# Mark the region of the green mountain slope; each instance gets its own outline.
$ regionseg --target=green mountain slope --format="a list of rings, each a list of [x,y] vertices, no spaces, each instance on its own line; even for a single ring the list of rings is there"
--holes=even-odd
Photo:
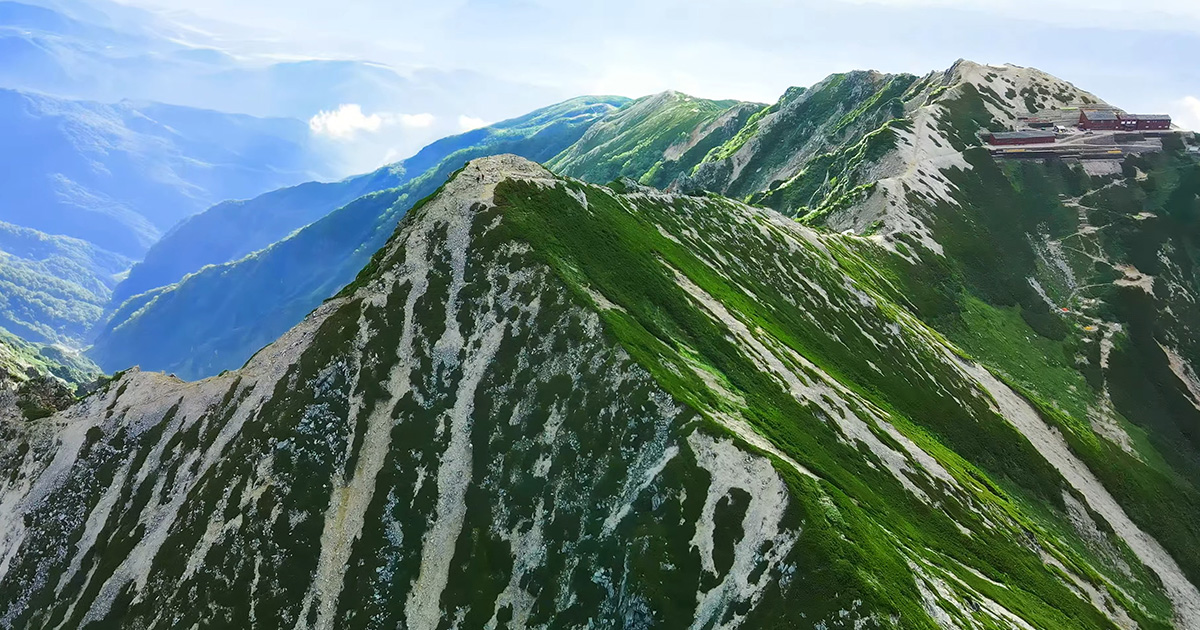
[[[34,342],[62,342],[78,345],[94,322],[99,319],[117,281],[117,275],[125,271],[131,262],[124,257],[101,249],[87,242],[67,237],[47,235],[34,230],[0,222],[0,326]]]
[[[1078,107],[1110,107],[1094,95],[1036,69],[1013,66],[985,66],[962,59],[947,71],[927,74],[890,100],[890,109],[897,117],[863,127],[861,132],[817,155],[809,155],[781,172],[777,180],[760,191],[749,191],[752,200],[789,214],[808,215],[809,223],[822,223],[828,214],[838,214],[837,226],[853,218],[854,224],[843,226],[862,232],[874,227],[886,235],[892,231],[913,232],[917,222],[900,211],[886,211],[884,207],[907,208],[909,193],[944,198],[946,183],[939,173],[946,168],[970,169],[961,154],[966,148],[982,144],[977,132],[1024,128],[1022,117],[1036,116],[1070,126],[1078,121]],[[840,212],[852,205],[859,209],[852,213]]]
[[[102,375],[98,367],[88,360],[82,354],[56,346],[30,343],[0,328],[0,370],[12,379],[22,381],[26,380],[30,370],[38,374],[54,376],[72,386],[88,385]]]
[[[901,98],[919,78],[911,75],[887,75],[870,70],[833,75],[809,88],[792,88],[775,104],[761,111],[732,139],[713,150],[685,181],[684,187],[712,190],[739,198],[771,188],[792,175],[811,159],[836,147],[854,145],[866,135],[890,120],[904,116]]]
[[[1197,274],[1200,168],[1177,134],[1154,140],[1161,148],[1120,160],[1067,163],[1060,160],[997,161],[978,145],[975,130],[1006,127],[1033,108],[1052,116],[1055,108],[1097,102],[1094,97],[1029,69],[961,64],[948,75],[943,98],[914,112],[918,135],[903,129],[897,149],[878,160],[872,185],[808,214],[805,220],[833,228],[875,232],[873,239],[897,254],[885,267],[917,314],[1036,403],[1040,412],[1054,421],[1075,453],[1096,471],[1133,518],[1175,556],[1193,583],[1200,578],[1200,558],[1192,541],[1200,508],[1195,482],[1200,476],[1200,388],[1194,367],[1200,359],[1194,340],[1200,316],[1194,305],[1200,278]],[[1021,95],[1039,94],[1040,103],[1029,103]]]
[[[249,200],[226,201],[186,219],[155,243],[114,292],[114,306],[118,306],[131,297],[161,287],[171,285],[207,265],[218,265],[236,260],[268,246],[354,200],[365,195],[403,185],[435,168],[453,154],[463,150],[486,151],[489,146],[502,147],[517,139],[544,132],[546,138],[559,130],[574,139],[579,124],[589,122],[628,101],[619,97],[581,97],[537,110],[524,116],[434,142],[412,157],[369,173],[337,182],[310,182],[269,192]]]
[[[672,92],[642,99],[608,115],[548,163],[566,173],[595,181],[618,175],[685,189],[709,188],[733,194],[832,229],[874,236],[903,254],[918,246],[941,254],[942,248],[923,216],[923,200],[949,200],[948,220],[954,220],[960,204],[982,204],[995,213],[1004,213],[985,184],[972,188],[978,199],[949,199],[955,186],[941,171],[972,169],[963,151],[978,144],[977,129],[1015,127],[1021,115],[1070,116],[1077,106],[1103,104],[1098,98],[1036,70],[1009,66],[989,67],[962,61],[949,70],[920,78],[865,72],[836,75],[809,89],[791,89],[778,103],[749,115],[755,106],[702,101]],[[420,194],[431,190],[437,178],[426,179],[394,209],[391,197],[365,197],[318,229],[266,256],[256,255],[227,268],[209,270],[177,287],[147,293],[124,304],[101,334],[93,355],[109,370],[137,364],[199,378],[233,367],[337,290],[385,233],[372,225],[371,214],[386,215],[383,226]],[[1014,268],[1000,251],[982,262],[970,242],[963,242],[954,258],[981,273]],[[1019,277],[1008,293],[1040,309],[1036,291]],[[343,257],[346,251],[356,251],[351,263],[328,265],[321,261]],[[974,238],[985,242],[992,237],[985,229]],[[1017,299],[1010,296],[995,302],[1004,307]],[[1006,251],[1023,252],[1022,242]],[[358,247],[371,234],[368,247]]]
[[[1193,531],[1172,540],[1142,514],[1145,506],[1186,525],[1170,495],[1128,496],[1118,479],[1156,470],[1149,458],[1090,461],[1054,408],[1012,389],[994,358],[978,365],[971,354],[917,317],[901,268],[919,263],[869,238],[819,232],[773,212],[715,196],[676,196],[639,188],[621,192],[564,178],[512,155],[474,161],[411,211],[354,282],[236,372],[194,383],[135,370],[63,414],[31,423],[3,423],[0,459],[13,474],[0,480],[0,620],[25,628],[247,626],[258,620],[312,628],[575,627],[600,619],[628,627],[1001,628],[1188,628],[1200,623]]]
[[[678,174],[695,167],[712,148],[729,140],[761,106],[749,103],[700,99],[671,91],[636,100],[593,125],[579,141],[547,163],[548,167],[557,172],[584,180],[604,183],[626,176],[648,185],[666,187]]]
[[[88,356],[112,372],[134,365],[176,373],[185,378],[200,378],[242,365],[255,351],[272,341],[350,281],[392,233],[398,220],[416,201],[433,192],[453,172],[475,157],[511,152],[534,160],[547,160],[579,139],[595,121],[612,109],[611,99],[582,98],[449,141],[447,146],[399,166],[412,172],[385,170],[368,176],[369,182],[354,184],[366,189],[381,188],[406,178],[399,186],[362,196],[267,248],[230,263],[207,267],[175,284],[128,299],[100,329]],[[430,157],[460,144],[464,145],[421,172]]]
[[[0,328],[0,424],[19,425],[42,419],[69,408],[76,403],[79,395],[87,393],[99,385],[102,375],[99,368],[75,351],[57,346],[30,343]]]

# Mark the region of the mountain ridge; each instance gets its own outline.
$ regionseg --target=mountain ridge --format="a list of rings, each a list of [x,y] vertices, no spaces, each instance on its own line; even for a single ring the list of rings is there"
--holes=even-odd
[[[372,172],[347,178],[338,182],[307,182],[293,187],[271,191],[249,200],[223,202],[184,220],[150,248],[145,258],[131,269],[129,277],[113,292],[114,308],[131,297],[159,287],[169,286],[207,265],[228,263],[262,249],[364,195],[400,186],[421,176],[457,151],[476,145],[503,141],[505,132],[516,133],[524,126],[543,124],[557,113],[586,117],[589,104],[599,110],[625,102],[621,98],[596,96],[571,99],[510,120],[436,141],[406,160],[384,166]]]
[[[5,185],[0,195],[5,207],[0,219],[44,232],[88,240],[99,247],[131,258],[141,255],[160,234],[181,219],[219,199],[241,196],[318,176],[321,166],[305,124],[295,120],[272,120],[149,103],[136,104],[130,101],[114,104],[72,100],[0,88],[0,103],[11,151],[4,159]]]
[[[392,234],[398,221],[413,204],[433,192],[448,176],[474,157],[510,151],[545,160],[580,138],[589,125],[606,113],[608,105],[584,99],[566,102],[511,121],[515,127],[471,132],[466,138],[479,141],[450,152],[435,167],[417,175],[398,188],[388,188],[359,197],[266,248],[225,264],[206,267],[185,277],[179,284],[158,288],[125,301],[97,330],[89,355],[104,367],[114,371],[132,364],[168,370],[191,379],[238,367],[253,353],[277,337],[349,282]],[[144,340],[155,339],[154,355],[142,354]],[[392,178],[385,168],[374,176]]]
[[[944,337],[891,301],[888,268],[905,260],[862,237],[815,232],[774,212],[725,199],[605,188],[562,177],[512,155],[475,160],[412,210],[355,281],[235,372],[188,384],[153,372],[128,373],[79,406],[48,420],[62,438],[54,446],[19,428],[9,445],[34,440],[26,456],[0,451],[30,484],[0,480],[1,514],[0,565],[0,618],[30,627],[104,620],[160,626],[206,621],[238,624],[261,614],[307,627],[436,627],[453,619],[477,626],[581,623],[598,615],[634,625],[758,627],[765,623],[896,627],[1021,626],[1041,628],[1195,625],[1200,597],[1171,555],[1161,552],[1068,443],[1070,427],[967,358]],[[43,557],[32,551],[55,536],[80,543]],[[51,598],[56,584],[73,585],[68,601]],[[1105,543],[1081,543],[1086,530]]]
[[[721,142],[737,130],[740,125],[760,105],[732,100],[700,99],[672,90],[635,100],[592,127],[577,143],[547,162],[551,170],[595,182],[608,182],[625,176],[649,184],[664,187],[674,179],[675,174],[688,168],[707,152],[707,145]]]
[[[851,147],[861,141],[868,144],[867,159],[838,159],[843,166],[863,163],[870,166],[883,155],[895,152],[898,137],[893,116],[904,110],[903,93],[919,81],[916,76],[862,72],[832,75],[811,89],[790,89],[775,106],[698,99],[673,91],[633,101],[605,117],[557,155],[546,157],[551,168],[601,184],[626,175],[643,183],[687,191],[732,192],[727,186],[715,184],[735,160],[775,165],[769,178],[784,177],[773,183],[777,188],[746,197],[788,213],[796,211],[792,190],[818,188],[814,205],[856,202],[863,189],[849,184],[856,177],[842,176],[835,190],[820,189],[827,178],[805,177],[816,165],[826,170],[834,160],[820,153],[842,142]],[[255,342],[235,349],[238,359],[204,369],[191,368],[191,351],[226,333],[206,327],[203,337],[180,338],[186,331],[200,328],[184,325],[166,344],[156,343],[153,352],[143,352],[129,332],[109,341],[111,334],[121,327],[143,330],[137,337],[158,339],[159,332],[148,331],[130,316],[138,312],[149,321],[159,307],[142,308],[160,296],[179,296],[185,289],[191,295],[177,300],[198,300],[208,290],[196,288],[197,277],[176,287],[166,286],[125,305],[112,304],[113,318],[99,327],[93,357],[111,371],[136,363],[151,369],[164,369],[190,377],[203,376],[234,367],[285,328],[251,335]],[[124,301],[134,293],[152,290],[150,285],[179,280],[178,273],[196,271],[197,265],[180,266],[172,273],[158,273],[148,264],[131,275],[149,275],[149,282],[134,277],[125,288],[118,288],[116,301]],[[261,253],[206,274],[205,281],[216,286],[218,272],[236,278],[261,257]],[[293,295],[284,298],[294,322],[337,288],[327,286],[328,293],[298,303]],[[924,83],[931,86],[939,75],[949,82],[964,68],[979,66],[966,61],[946,71],[925,76]],[[812,119],[798,127],[802,146],[792,147],[791,131],[775,133],[774,129],[807,117]],[[893,213],[896,229],[921,234],[917,221],[902,213]],[[267,306],[259,305],[259,315],[234,323],[235,331],[269,315]],[[840,128],[841,137],[826,139],[818,130]],[[325,284],[342,284],[349,281],[352,271]],[[170,257],[178,248],[165,244],[158,251]],[[285,286],[312,282],[288,276]],[[862,232],[877,222],[858,220]],[[170,318],[194,319],[198,315],[176,314]],[[165,347],[176,346],[174,356],[166,356]],[[830,213],[813,207],[811,212],[823,216]],[[189,308],[202,314],[199,301]],[[335,217],[325,217],[332,230]],[[759,146],[774,147],[760,152]],[[308,256],[321,255],[314,249]]]

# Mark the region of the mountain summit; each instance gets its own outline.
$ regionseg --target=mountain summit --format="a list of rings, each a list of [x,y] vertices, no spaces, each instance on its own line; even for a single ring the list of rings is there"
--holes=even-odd
[[[1200,627],[1199,563],[1189,547],[1195,489],[1168,473],[1178,462],[1139,442],[1130,455],[1079,426],[1058,399],[1027,394],[1018,379],[977,362],[995,355],[962,347],[915,315],[945,297],[899,274],[913,261],[864,237],[817,231],[769,210],[720,197],[662,193],[624,181],[605,187],[566,178],[516,156],[475,159],[412,209],[355,281],[238,370],[192,384],[147,372],[128,371],[81,404],[37,424],[2,424],[0,495],[0,625],[7,627],[247,627],[259,624],[312,628],[573,627],[1063,628]],[[1134,495],[1111,481],[1113,470],[1153,491]],[[963,319],[1000,311],[967,298]],[[1010,328],[1021,316],[996,315]]]

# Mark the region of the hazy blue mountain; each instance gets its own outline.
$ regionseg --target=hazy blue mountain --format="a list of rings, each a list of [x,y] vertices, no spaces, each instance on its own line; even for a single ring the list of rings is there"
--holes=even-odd
[[[465,70],[401,69],[362,60],[302,58],[286,50],[262,52],[262,42],[213,39],[200,28],[191,28],[138,8],[98,0],[33,0],[0,4],[0,86],[69,98],[110,102],[133,99],[266,117],[308,119],[322,111],[334,111],[344,104],[359,105],[365,113],[387,116],[393,121],[403,114],[424,116],[417,125],[384,124],[370,132],[337,138],[326,147],[328,156],[337,163],[341,175],[362,172],[415,151],[435,139],[463,131],[462,117],[489,122],[510,118],[562,97],[557,90],[516,83]]]
[[[338,182],[310,182],[264,194],[249,200],[223,202],[180,223],[151,248],[114,292],[114,307],[137,294],[178,282],[186,275],[208,265],[230,262],[275,243],[293,232],[366,194],[400,186],[438,167],[449,157],[460,151],[479,152],[493,146],[507,146],[516,138],[537,130],[539,142],[549,143],[559,130],[572,135],[577,128],[625,103],[627,99],[616,97],[583,97],[537,110],[525,116],[438,140],[408,159]],[[543,129],[551,121],[555,125]]]
[[[139,73],[144,83],[152,85],[155,75],[183,68],[189,59],[180,55],[191,47],[179,43],[187,36],[181,29],[145,10],[102,0],[26,0],[0,2],[0,86],[46,92],[66,97],[109,101],[138,96],[128,86],[136,84]]]
[[[68,100],[10,90],[0,90],[0,136],[5,137],[5,149],[0,155],[0,220],[50,233],[77,237],[130,257],[140,256],[159,236],[178,221],[223,199],[243,198],[322,175],[323,162],[303,122],[284,119],[262,119],[166,105],[125,102],[110,104]]]
[[[302,59],[279,61],[266,57],[234,55],[222,49],[203,45],[189,45],[157,36],[148,26],[130,32],[80,21],[49,8],[9,2],[0,5],[0,86],[48,93],[79,99],[110,101],[128,99],[153,101],[267,117],[294,117],[306,120],[321,110],[332,110],[344,103],[360,104],[367,112],[424,113],[449,113],[441,123],[456,126],[459,113],[487,120],[510,110],[529,109],[552,96],[551,90],[499,80],[472,71],[420,69],[409,72],[378,63],[337,59]]]
[[[358,198],[269,247],[232,262],[205,268],[174,285],[154,289],[126,300],[100,329],[88,354],[104,368],[116,371],[134,364],[174,372],[186,378],[202,377],[241,365],[253,352],[273,339],[350,281],[391,234],[400,218],[418,200],[434,191],[449,175],[473,158],[504,153],[518,154],[533,160],[546,161],[580,139],[590,126],[628,99],[609,97],[583,97],[540,110],[523,117],[446,140],[402,164],[339,185],[381,190]],[[254,214],[234,213],[233,227],[217,227],[216,236],[244,231],[235,226],[253,222]],[[336,187],[314,187],[318,193],[338,194]],[[170,277],[170,266],[159,266],[163,277]],[[316,214],[333,209],[314,203]],[[137,277],[153,278],[149,267]]]

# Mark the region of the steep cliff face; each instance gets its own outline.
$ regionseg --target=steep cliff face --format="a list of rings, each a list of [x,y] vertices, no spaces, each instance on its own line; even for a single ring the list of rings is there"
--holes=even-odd
[[[890,266],[905,259],[864,238],[818,233],[776,213],[716,197],[685,197],[638,189],[621,192],[559,177],[514,156],[474,161],[413,210],[353,283],[237,371],[193,384],[146,372],[128,372],[76,407],[44,420],[0,427],[0,627],[482,627],[1158,628],[1200,625],[1193,564],[1148,530],[1128,499],[1098,478],[1095,463],[1082,461],[1056,416],[1032,404],[912,314]]]
[[[796,540],[797,516],[787,512],[787,487],[768,461],[749,457],[726,436],[684,431],[698,416],[675,401],[603,333],[598,315],[579,304],[521,242],[488,242],[500,217],[490,191],[502,177],[553,184],[541,167],[509,158],[475,163],[420,209],[360,280],[360,287],[327,304],[238,372],[190,385],[150,373],[129,373],[68,414],[36,427],[8,427],[3,508],[3,625],[34,628],[102,622],[159,627],[266,623],[320,627],[438,627],[453,620],[474,627],[545,622],[573,625],[601,617],[644,626],[697,614],[710,619],[741,617],[769,592],[776,596]],[[742,544],[726,547],[728,528],[742,530]]]

